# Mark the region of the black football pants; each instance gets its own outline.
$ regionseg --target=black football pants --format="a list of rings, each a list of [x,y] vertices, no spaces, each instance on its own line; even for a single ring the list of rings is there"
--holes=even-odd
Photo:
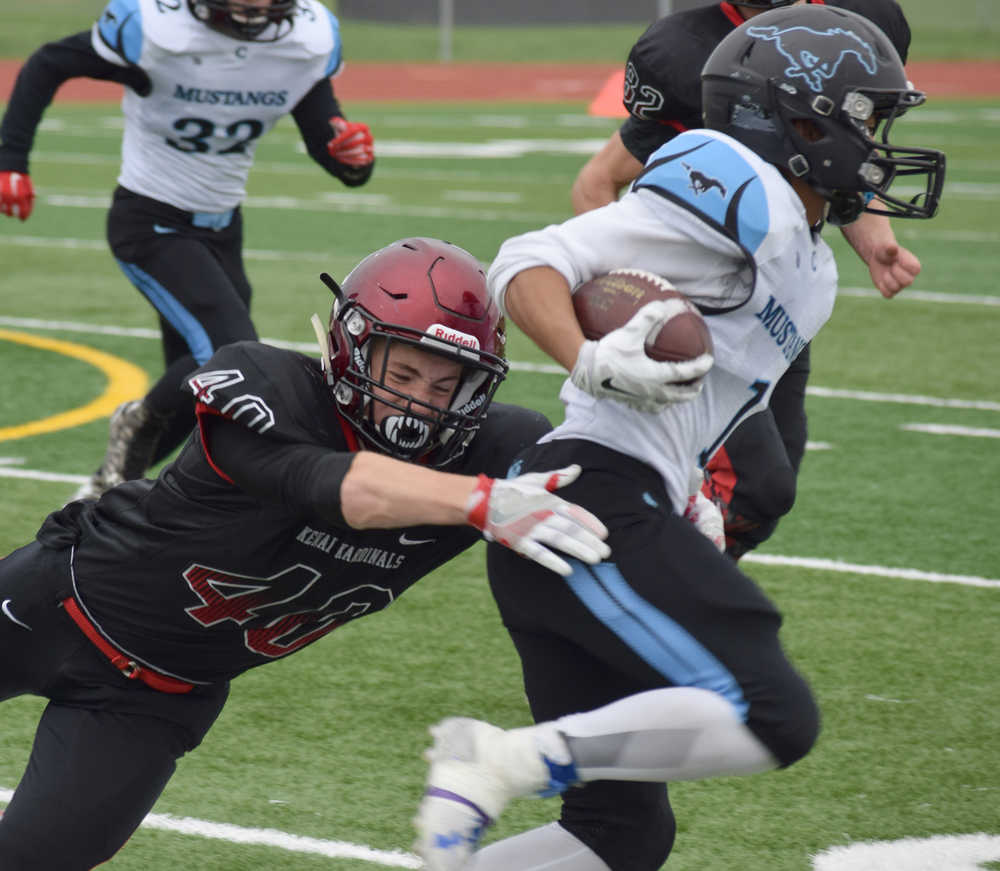
[[[797,477],[807,441],[807,419],[805,409],[806,387],[810,369],[810,346],[806,345],[776,385],[767,408],[743,420],[707,464],[708,480],[703,492],[719,505],[724,517],[728,554],[736,559],[765,541],[773,534],[781,518],[791,510],[796,497]]]
[[[159,315],[165,367],[164,373],[150,391],[146,401],[157,415],[171,419],[157,446],[154,463],[168,455],[187,437],[195,423],[192,398],[182,391],[184,378],[223,345],[236,341],[258,339],[250,316],[251,288],[242,263],[242,214],[237,207],[226,225],[217,229],[193,224],[202,217],[118,187],[107,219],[107,236],[112,251],[124,274],[153,306]]]
[[[229,684],[200,687],[185,695],[164,694],[125,678],[103,657],[57,604],[67,595],[69,551],[50,551],[33,542],[0,561],[0,700],[28,694],[50,699],[40,719],[25,772],[0,820],[0,867],[5,871],[88,871],[108,859],[125,843],[153,805],[175,769],[176,760],[197,745],[222,710]]]
[[[488,545],[488,578],[502,617],[521,659],[526,691],[535,721],[547,721],[569,713],[588,711],[637,692],[671,686],[695,686],[719,692],[745,712],[745,723],[784,766],[808,752],[818,733],[818,713],[810,689],[785,656],[778,638],[781,615],[758,587],[686,520],[672,511],[659,474],[647,465],[591,442],[567,439],[536,445],[524,452],[519,472],[550,470],[578,462],[585,470],[578,480],[559,491],[561,496],[594,512],[610,529],[611,561],[595,567],[578,563],[570,578],[563,578],[497,544]],[[596,853],[615,871],[657,871],[669,853],[675,832],[665,784],[594,781],[564,792],[561,824]]]

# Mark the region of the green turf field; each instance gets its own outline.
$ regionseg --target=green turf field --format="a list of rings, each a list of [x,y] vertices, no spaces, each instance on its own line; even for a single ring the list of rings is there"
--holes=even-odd
[[[673,786],[680,831],[669,871],[944,871],[1000,868],[999,688],[1000,550],[995,531],[1000,514],[1000,292],[997,288],[1000,101],[933,102],[899,124],[900,141],[943,148],[950,160],[942,213],[934,221],[899,223],[898,236],[923,259],[924,271],[911,292],[889,303],[868,292],[867,273],[832,230],[846,292],[814,347],[809,440],[797,506],[747,570],[779,602],[786,616],[783,640],[818,693],[826,725],[814,753],[785,773]],[[155,812],[194,820],[195,835],[171,830],[169,819],[139,831],[108,871],[253,871],[414,867],[409,822],[422,788],[425,726],[447,714],[469,714],[512,727],[528,722],[517,662],[484,584],[482,550],[478,547],[419,584],[389,611],[351,624],[296,656],[239,678],[223,715],[200,749],[182,762]],[[255,286],[255,318],[262,336],[304,346],[311,341],[308,316],[329,306],[318,272],[341,276],[368,251],[407,234],[447,237],[488,262],[503,238],[568,216],[568,186],[587,155],[615,126],[586,116],[581,105],[356,105],[350,115],[371,122],[380,156],[373,182],[352,192],[328,179],[299,151],[294,125],[285,123],[261,142],[246,209],[248,268]],[[29,222],[0,221],[0,554],[29,539],[45,515],[69,496],[103,453],[107,413],[119,391],[139,391],[136,376],[156,377],[161,363],[151,310],[116,268],[103,240],[105,209],[115,180],[121,121],[116,106],[56,106],[48,113],[31,164],[39,200]],[[545,358],[516,333],[509,354],[516,365],[500,396],[559,416],[558,376],[531,370]],[[39,700],[17,699],[0,706],[0,790],[12,789],[26,760]],[[833,846],[956,835],[936,856],[920,846],[865,864],[851,851],[813,863],[812,856]],[[553,818],[557,803],[516,801],[495,831],[502,836]],[[20,427],[97,402],[93,421],[22,437]],[[959,836],[986,833],[973,852]]]

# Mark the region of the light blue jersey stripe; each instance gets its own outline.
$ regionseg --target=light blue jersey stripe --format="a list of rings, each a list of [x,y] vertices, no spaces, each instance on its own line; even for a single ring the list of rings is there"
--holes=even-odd
[[[342,63],[342,47],[339,30],[339,23],[337,18],[327,9],[328,17],[332,33],[333,41],[333,49],[329,57],[328,64],[325,73],[326,77],[332,76],[340,67]]]
[[[187,343],[192,354],[199,365],[207,361],[213,354],[214,348],[210,338],[198,320],[162,285],[146,272],[132,264],[117,259],[118,264],[126,276],[153,305],[160,314],[177,330]]]
[[[749,706],[736,679],[713,654],[670,617],[647,602],[631,588],[614,563],[602,563],[593,567],[571,560],[574,570],[567,582],[576,595],[593,614],[640,657],[674,685],[703,688],[720,694],[731,703],[741,719],[745,722]]]

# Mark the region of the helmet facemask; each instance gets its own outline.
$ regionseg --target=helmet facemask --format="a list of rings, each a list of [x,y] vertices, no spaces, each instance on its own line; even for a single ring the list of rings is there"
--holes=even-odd
[[[892,145],[888,139],[895,119],[926,100],[923,92],[855,88],[845,94],[839,105],[824,94],[811,96],[805,109],[801,99],[789,98],[772,79],[770,83],[777,117],[787,136],[787,158],[781,167],[794,176],[802,178],[830,204],[828,219],[831,224],[844,225],[853,221],[863,212],[910,218],[931,218],[936,213],[943,185],[945,159],[942,153],[932,149]],[[906,200],[889,192],[896,179],[907,176],[922,176],[923,191]],[[804,136],[795,120],[805,121],[813,136]]]
[[[197,19],[213,29],[238,40],[249,41],[271,42],[282,38],[292,29],[297,0],[273,0],[270,6],[265,7],[247,0],[188,0],[189,9]]]
[[[461,454],[481,425],[493,396],[506,374],[506,364],[502,357],[460,344],[471,337],[461,337],[451,330],[452,340],[437,338],[419,330],[378,320],[353,301],[334,307],[329,335],[331,359],[349,360],[346,366],[333,364],[344,373],[331,381],[333,395],[339,410],[368,446],[398,459],[421,462],[431,466],[444,466]],[[448,397],[438,405],[417,398],[388,384],[389,367],[393,364],[395,349],[403,346],[459,364],[458,376]],[[336,346],[338,336],[344,346]]]

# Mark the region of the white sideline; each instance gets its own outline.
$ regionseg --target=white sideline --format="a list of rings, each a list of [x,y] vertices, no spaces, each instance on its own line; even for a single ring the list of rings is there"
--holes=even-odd
[[[763,554],[751,552],[741,558],[741,562],[745,562],[776,566],[788,566],[821,571],[878,576],[885,578],[922,581],[936,583],[953,583],[970,586],[1000,589],[1000,579],[992,579],[975,576],[930,572],[914,569],[858,564],[823,558],[797,557]]]
[[[173,832],[235,843],[272,847],[292,852],[317,855],[337,859],[352,859],[370,862],[387,867],[417,869],[422,867],[422,861],[415,855],[396,850],[386,851],[347,842],[331,841],[296,835],[273,829],[248,828],[227,823],[218,823],[186,817],[176,817],[165,814],[150,813],[144,820],[141,827]],[[0,788],[0,802],[9,802],[13,794],[12,790]]]

